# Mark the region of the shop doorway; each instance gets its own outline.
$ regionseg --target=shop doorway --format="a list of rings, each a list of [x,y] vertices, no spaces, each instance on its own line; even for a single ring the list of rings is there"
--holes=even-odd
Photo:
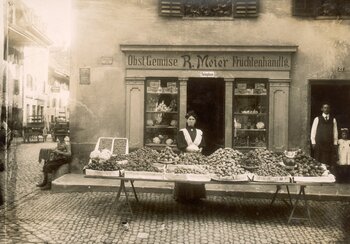
[[[311,81],[311,111],[310,128],[315,117],[320,115],[321,113],[320,109],[323,102],[330,103],[331,109],[331,114],[336,117],[338,128],[338,136],[340,136],[340,128],[346,128],[350,129],[350,112],[348,108],[350,101],[350,81],[332,81]],[[350,183],[350,166],[345,166],[337,166],[333,169],[338,183]]]
[[[331,114],[336,118],[338,126],[338,131],[341,128],[346,128],[350,129],[350,112],[348,108],[350,101],[350,86],[349,82],[337,81],[311,81],[311,110],[310,129],[313,122],[313,119],[321,114],[320,110],[323,102],[329,103],[331,107]]]
[[[203,131],[206,144],[206,148],[202,152],[206,155],[210,154],[219,148],[224,147],[224,141],[225,137],[224,133],[225,109],[224,105],[225,103],[225,83],[223,78],[189,78],[187,86],[187,111],[194,110],[198,115],[197,127]]]

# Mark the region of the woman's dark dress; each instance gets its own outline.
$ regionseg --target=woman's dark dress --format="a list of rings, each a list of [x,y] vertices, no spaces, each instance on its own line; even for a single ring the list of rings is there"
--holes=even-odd
[[[206,195],[205,184],[182,183],[181,183],[175,183],[174,192],[174,197],[176,201],[182,202],[186,202],[195,201],[206,197]],[[188,145],[185,139],[184,135],[182,131],[179,131],[178,135],[177,136],[177,145],[178,149],[182,152],[186,152],[186,149]],[[192,141],[194,141],[196,137],[196,129],[193,127],[186,127],[191,137]],[[205,142],[203,138],[202,139],[200,145],[197,147],[202,148],[205,146]]]

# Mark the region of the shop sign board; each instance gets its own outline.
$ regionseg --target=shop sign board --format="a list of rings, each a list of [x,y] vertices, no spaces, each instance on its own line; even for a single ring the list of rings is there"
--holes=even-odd
[[[213,71],[202,71],[201,73],[200,71],[200,76],[203,77],[215,77],[215,72]]]
[[[209,53],[201,52],[131,52],[126,52],[126,65],[127,69],[149,69],[194,70],[209,70],[213,71],[222,70],[265,70],[286,71],[291,70],[291,53],[263,53],[265,52],[258,53],[230,52],[207,52]]]

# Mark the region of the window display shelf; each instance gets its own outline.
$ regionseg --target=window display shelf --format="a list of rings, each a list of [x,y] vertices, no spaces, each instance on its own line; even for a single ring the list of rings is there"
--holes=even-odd
[[[252,149],[264,149],[267,147],[262,147],[248,146],[235,146],[236,149],[249,149],[247,150]]]
[[[247,131],[262,132],[266,132],[266,129],[243,129],[235,128],[235,130],[240,131]]]
[[[179,98],[179,86],[177,78],[147,78],[145,84],[145,110],[144,114],[145,118],[144,131],[144,145],[160,150],[167,146],[176,147],[176,139],[178,131],[179,114],[178,110]]]
[[[176,147],[176,145],[172,144],[173,145],[161,144],[152,143],[148,143],[146,144],[145,145],[145,146],[152,147],[166,147],[167,146],[172,147]]]
[[[179,112],[175,111],[168,112],[162,111],[146,111],[146,113],[165,113],[172,114],[176,114]]]
[[[253,116],[265,116],[268,114],[266,113],[234,113],[234,115],[241,115],[244,116],[242,115]]]
[[[177,127],[164,125],[165,126],[161,125],[156,125],[158,126],[146,126],[147,129],[177,129]]]
[[[147,94],[156,95],[160,95],[164,94],[171,95],[178,95],[178,93],[166,92],[147,92]]]
[[[268,81],[265,79],[236,79],[235,81],[233,92],[233,147],[237,149],[246,149],[267,148],[268,144],[268,113],[269,109],[268,89]]]
[[[268,94],[236,94],[233,96],[265,96]]]

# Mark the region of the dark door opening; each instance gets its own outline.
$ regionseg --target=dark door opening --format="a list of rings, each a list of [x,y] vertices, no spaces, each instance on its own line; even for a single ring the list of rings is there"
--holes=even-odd
[[[331,107],[331,114],[335,117],[337,121],[338,133],[338,137],[340,137],[340,132],[339,134],[341,128],[346,128],[350,129],[350,113],[348,108],[348,104],[350,104],[350,86],[349,82],[331,81],[326,81],[322,82],[316,82],[311,85],[311,126],[314,118],[322,113],[320,110],[323,103],[328,103]],[[350,183],[350,165],[344,165],[342,166],[336,166],[334,172],[338,183]]]
[[[326,84],[311,84],[311,115],[310,126],[312,125],[313,119],[321,114],[321,107],[324,102],[329,103],[331,107],[331,114],[336,117],[338,127],[338,131],[340,131],[340,128],[346,128],[350,129],[350,115],[348,107],[348,104],[350,104],[350,85],[340,84],[334,84],[334,80]]]
[[[224,107],[225,101],[225,83],[223,79],[219,78],[190,78],[187,87],[187,111],[194,110],[199,116],[196,127],[203,131],[206,144],[206,148],[203,149],[203,154],[207,155],[210,154],[219,148],[224,147],[224,141],[225,137],[224,133],[225,129],[224,125],[225,117]]]

